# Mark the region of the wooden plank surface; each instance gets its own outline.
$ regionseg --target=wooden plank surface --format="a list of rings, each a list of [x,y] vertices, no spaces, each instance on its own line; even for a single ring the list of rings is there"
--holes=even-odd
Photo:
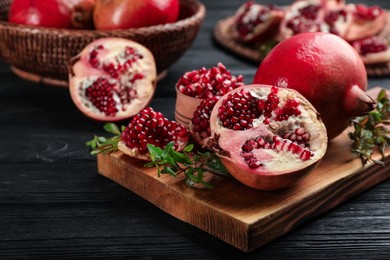
[[[245,186],[228,177],[217,176],[210,174],[207,180],[214,185],[214,189],[194,188],[187,188],[183,181],[183,176],[176,178],[169,176],[157,177],[156,169],[143,167],[144,162],[133,159],[119,152],[98,156],[98,172],[139,195],[166,212],[179,219],[195,226],[244,251],[251,251],[271,241],[284,234],[306,221],[338,205],[344,201],[390,177],[390,168],[372,164],[362,167],[360,160],[353,157],[350,151],[350,142],[346,131],[330,143],[326,156],[315,170],[294,187],[280,191],[258,191]],[[389,166],[390,161],[388,149],[385,161]]]

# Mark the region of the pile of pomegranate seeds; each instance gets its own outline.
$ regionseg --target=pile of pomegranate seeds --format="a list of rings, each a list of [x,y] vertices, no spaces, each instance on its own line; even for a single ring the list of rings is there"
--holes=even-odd
[[[178,81],[176,85],[177,89],[184,94],[193,97],[201,99],[209,98],[215,96],[222,96],[232,90],[243,85],[243,75],[233,76],[226,68],[222,63],[218,63],[218,66],[210,69],[209,70],[204,67],[198,70],[194,70],[190,72],[185,73]]]
[[[131,120],[128,125],[122,133],[121,139],[129,149],[135,149],[139,154],[148,153],[147,144],[151,144],[158,147],[163,148],[171,141],[175,142],[174,146],[177,150],[180,142],[188,141],[189,131],[184,126],[174,121],[171,121],[164,117],[162,113],[154,111],[150,106],[144,109]]]
[[[202,138],[206,138],[210,136],[211,135],[210,122],[210,117],[212,110],[219,99],[219,97],[212,97],[202,101],[194,113],[193,117],[191,121],[192,125],[191,131],[194,132],[198,133],[198,135]]]

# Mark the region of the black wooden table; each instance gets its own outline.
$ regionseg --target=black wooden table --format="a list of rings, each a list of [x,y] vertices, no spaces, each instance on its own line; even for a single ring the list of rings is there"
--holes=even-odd
[[[290,233],[251,253],[244,253],[200,230],[172,217],[133,193],[99,175],[96,168],[96,157],[90,155],[85,143],[95,134],[104,134],[101,123],[95,122],[83,116],[72,103],[67,89],[50,87],[25,81],[15,76],[6,64],[0,63],[0,259],[18,258],[49,259],[101,258],[156,259],[176,258],[181,259],[216,259],[229,258],[252,259],[390,259],[390,181],[386,181],[325,214],[302,225]],[[203,1],[207,8],[207,17],[193,46],[183,57],[170,68],[167,77],[160,82],[151,106],[173,120],[175,96],[174,84],[184,72],[205,66],[210,67],[222,62],[235,74],[244,74],[246,84],[250,83],[256,70],[256,66],[231,55],[218,47],[212,40],[212,30],[218,20],[231,15],[244,1],[233,0]],[[390,77],[384,78],[369,78],[369,86],[382,86],[390,89]],[[390,10],[390,2],[386,0],[360,1],[370,5],[377,4]],[[275,0],[264,3],[287,4],[292,1]]]

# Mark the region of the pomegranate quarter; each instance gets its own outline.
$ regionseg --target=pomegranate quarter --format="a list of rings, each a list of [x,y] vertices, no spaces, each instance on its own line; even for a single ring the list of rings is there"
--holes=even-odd
[[[121,140],[118,144],[118,149],[124,153],[132,157],[144,160],[150,160],[150,155],[147,148],[147,143],[163,149],[169,142],[174,142],[173,148],[177,151],[183,150],[187,144],[189,137],[189,130],[177,122],[168,120],[161,112],[155,111],[150,107],[146,107],[131,119],[121,135]]]
[[[132,117],[145,107],[150,101],[154,93],[157,74],[155,61],[152,53],[146,48],[140,44],[133,41],[119,38],[103,38],[94,41],[85,47],[77,57],[71,58],[69,72],[69,86],[71,97],[73,101],[80,111],[90,118],[100,121],[113,122],[118,121]]]
[[[306,98],[294,90],[274,87],[267,85],[248,85],[234,90],[220,98],[212,110],[210,121],[212,136],[209,142],[213,149],[217,150],[222,162],[227,169],[237,180],[250,187],[261,190],[274,190],[289,187],[295,184],[318,164],[326,152],[328,142],[325,127],[315,109]]]

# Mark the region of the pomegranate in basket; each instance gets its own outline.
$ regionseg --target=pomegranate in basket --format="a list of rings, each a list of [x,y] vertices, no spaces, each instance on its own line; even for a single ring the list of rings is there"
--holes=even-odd
[[[28,1],[24,0],[13,0],[9,11],[8,18],[9,22],[20,24],[58,28],[69,28],[88,29],[93,27],[92,16],[93,9],[95,4],[95,0],[32,0]]]
[[[123,29],[144,27],[161,24],[172,23],[177,21],[179,14],[179,0],[97,0],[93,18],[96,29],[103,30]]]

